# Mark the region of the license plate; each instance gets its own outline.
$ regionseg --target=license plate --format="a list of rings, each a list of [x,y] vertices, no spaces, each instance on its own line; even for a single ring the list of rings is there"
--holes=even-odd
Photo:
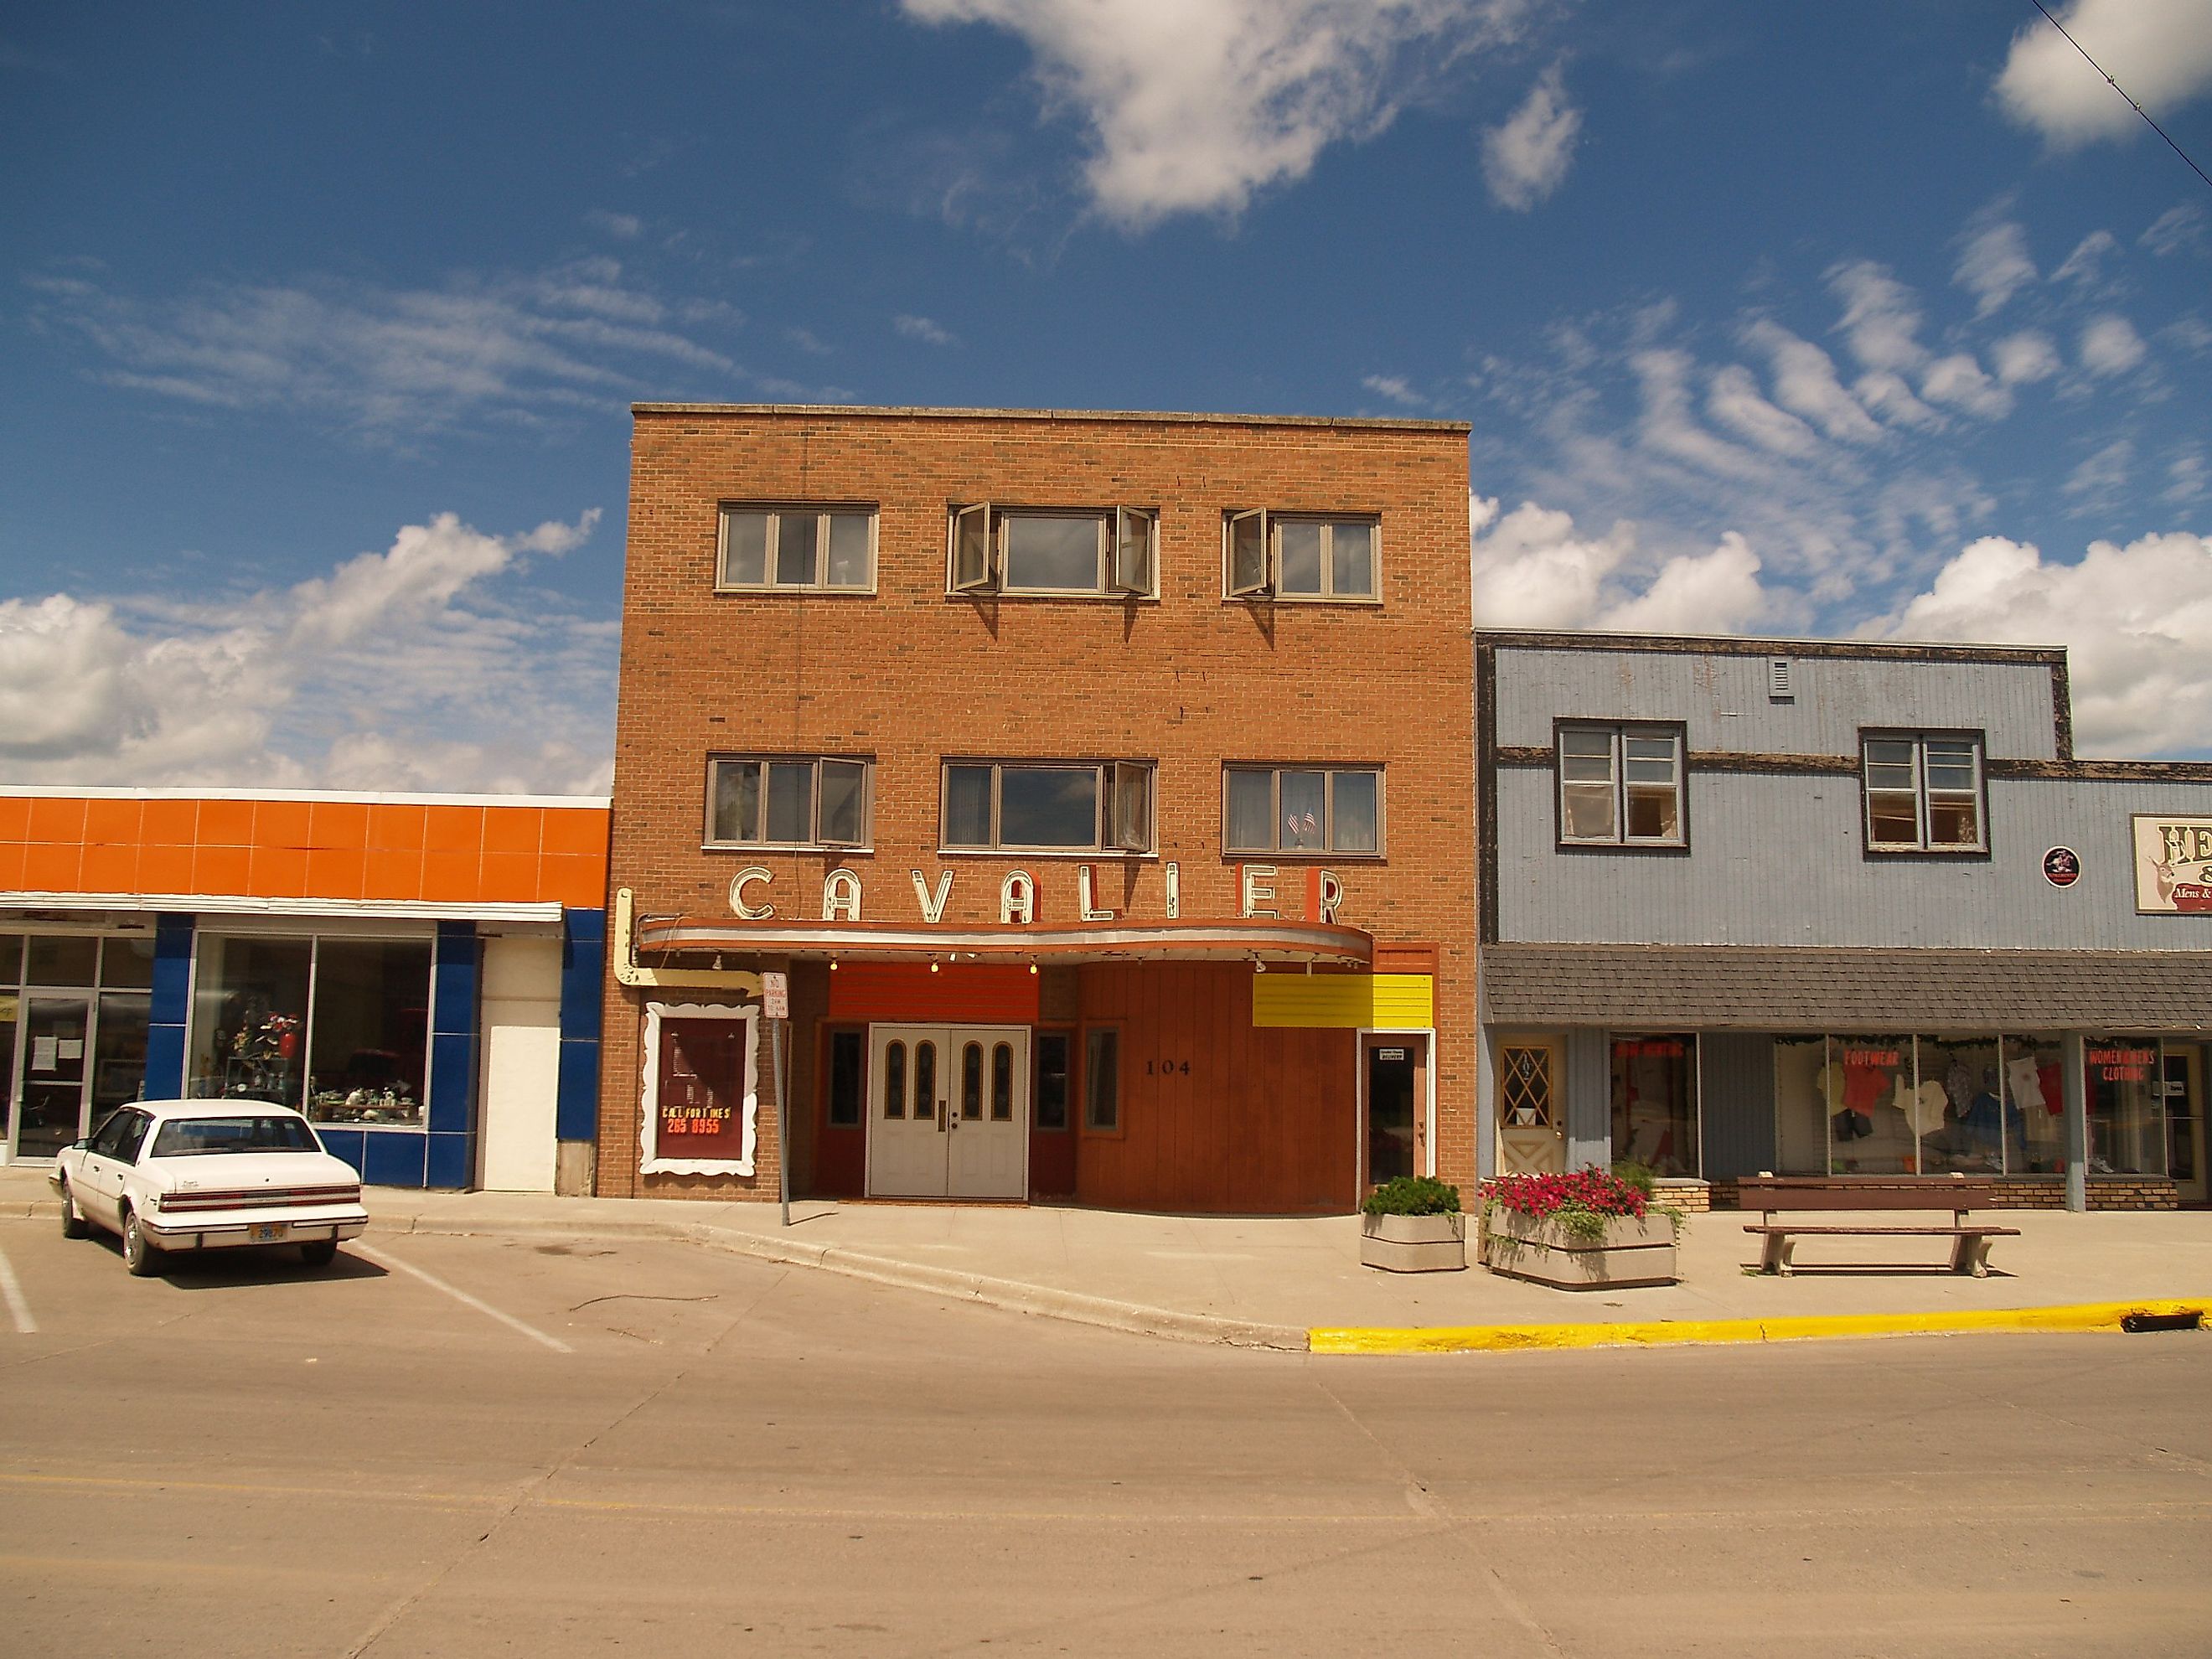
[[[281,1221],[250,1224],[247,1237],[250,1243],[261,1243],[281,1242],[286,1238],[289,1224]]]

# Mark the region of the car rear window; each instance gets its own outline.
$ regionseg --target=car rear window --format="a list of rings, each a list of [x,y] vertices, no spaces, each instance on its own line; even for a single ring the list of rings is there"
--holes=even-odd
[[[236,1152],[313,1152],[320,1150],[306,1123],[295,1116],[271,1115],[250,1115],[213,1118],[170,1120],[161,1126],[151,1154],[156,1158]]]

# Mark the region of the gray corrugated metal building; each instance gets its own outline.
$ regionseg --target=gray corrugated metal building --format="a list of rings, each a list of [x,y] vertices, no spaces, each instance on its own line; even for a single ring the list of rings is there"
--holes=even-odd
[[[1477,631],[1481,1152],[1483,1173],[1642,1160],[1694,1206],[1758,1171],[1877,1177],[1960,1173],[1998,1179],[2011,1202],[2122,1208],[2206,1201],[2208,1072],[2212,1072],[2212,764],[2080,760],[2074,757],[2065,656],[2057,649]]]

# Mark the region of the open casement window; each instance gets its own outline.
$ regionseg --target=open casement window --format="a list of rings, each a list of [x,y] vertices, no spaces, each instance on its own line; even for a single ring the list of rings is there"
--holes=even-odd
[[[709,762],[707,842],[719,846],[859,847],[868,844],[870,763],[863,760],[810,757],[717,757]]]
[[[1867,736],[1862,738],[1867,845],[1871,851],[1981,852],[1986,849],[1981,739],[1978,734]]]
[[[1115,592],[1130,596],[1148,596],[1157,592],[1157,514],[1143,509],[1122,507],[1115,509],[1114,531],[1115,539],[1110,558],[1109,585]]]
[[[1000,581],[992,533],[992,508],[988,502],[954,508],[951,520],[951,586],[955,592],[980,593],[996,592]]]
[[[940,847],[946,851],[1012,851],[1043,853],[1150,852],[1152,842],[1153,763],[1149,762],[1061,763],[959,761],[945,763],[943,771]]]
[[[1227,545],[1228,592],[1231,598],[1267,597],[1274,592],[1267,513],[1264,509],[1249,509],[1229,514],[1224,530]]]

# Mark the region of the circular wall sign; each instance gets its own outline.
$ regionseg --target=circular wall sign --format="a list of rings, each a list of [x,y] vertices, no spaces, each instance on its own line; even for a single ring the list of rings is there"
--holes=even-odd
[[[2079,856],[2072,848],[2061,846],[2048,849],[2042,859],[2042,873],[2053,886],[2063,888],[2075,884],[2081,873]]]

